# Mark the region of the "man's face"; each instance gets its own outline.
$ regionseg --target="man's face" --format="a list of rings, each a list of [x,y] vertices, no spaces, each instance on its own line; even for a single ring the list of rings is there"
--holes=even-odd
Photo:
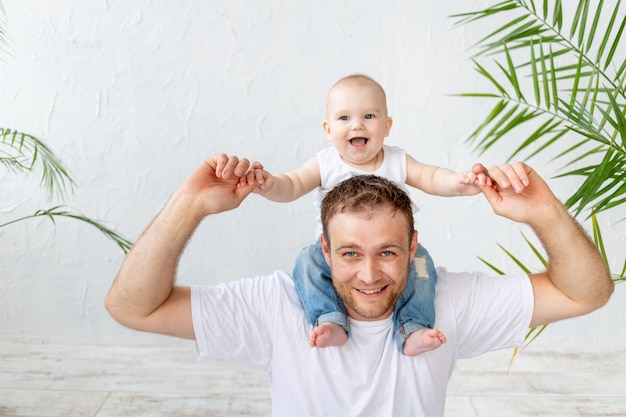
[[[327,226],[330,242],[322,235],[321,241],[324,255],[330,267],[334,286],[338,294],[343,301],[349,317],[364,321],[380,320],[390,316],[393,312],[395,304],[405,288],[408,278],[409,266],[417,248],[417,231],[410,240],[407,234],[407,220],[400,214],[392,214],[390,210],[384,209],[372,214],[356,214],[340,213],[331,218]]]

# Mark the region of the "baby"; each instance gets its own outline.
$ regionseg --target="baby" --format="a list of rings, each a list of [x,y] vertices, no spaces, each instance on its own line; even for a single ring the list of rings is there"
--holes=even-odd
[[[315,205],[318,210],[326,193],[340,182],[354,175],[373,174],[388,178],[407,191],[406,184],[430,194],[442,196],[466,196],[478,194],[481,190],[473,183],[477,175],[470,171],[457,173],[448,169],[420,163],[402,149],[384,144],[392,125],[392,118],[387,115],[386,94],[380,84],[366,75],[356,74],[339,79],[327,93],[326,118],[321,125],[333,146],[323,150],[311,158],[301,167],[289,172],[273,175],[264,169],[251,169],[241,180],[242,184],[257,183],[255,193],[276,202],[290,202],[317,188]],[[348,339],[350,330],[347,314],[333,287],[329,268],[323,256],[319,241],[303,249],[297,258],[293,274],[296,289],[310,322],[314,327],[308,340],[312,347],[342,346]],[[435,318],[434,299],[437,276],[432,259],[420,243],[411,266],[407,285],[394,310],[394,337],[399,348],[405,355],[414,356],[437,348],[446,341],[445,335],[434,327]],[[319,214],[316,235],[318,239],[323,232]]]

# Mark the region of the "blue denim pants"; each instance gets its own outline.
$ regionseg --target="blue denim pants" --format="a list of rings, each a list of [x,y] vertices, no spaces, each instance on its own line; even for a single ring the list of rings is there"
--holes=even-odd
[[[318,242],[303,248],[297,257],[293,273],[295,287],[308,319],[314,326],[326,322],[331,322],[342,326],[349,335],[349,323],[344,305],[336,293],[332,284],[330,269],[322,253],[321,244]],[[434,299],[437,280],[437,276],[433,261],[423,245],[419,245],[414,259],[411,263],[407,285],[397,302],[394,311],[394,338],[401,352],[407,337],[416,330],[423,328],[433,328],[435,319]]]

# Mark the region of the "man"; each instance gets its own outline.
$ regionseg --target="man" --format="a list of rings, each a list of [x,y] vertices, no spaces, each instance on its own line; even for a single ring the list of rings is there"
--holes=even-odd
[[[392,317],[395,300],[405,286],[409,265],[417,248],[417,234],[414,230],[409,197],[387,181],[376,177],[356,177],[339,184],[324,200],[322,209],[323,233],[321,239],[324,256],[331,268],[333,283],[351,319],[351,337],[344,346],[313,350],[302,342],[311,329],[299,302],[290,276],[283,272],[216,286],[189,288],[174,285],[177,263],[186,244],[204,217],[237,207],[255,187],[254,180],[243,186],[239,182],[251,166],[248,160],[216,154],[194,170],[135,244],[125,260],[107,298],[106,307],[119,322],[131,328],[195,339],[200,357],[221,357],[268,372],[274,416],[310,415],[315,416],[443,416],[446,388],[457,359],[520,344],[528,328],[591,312],[606,303],[614,288],[610,276],[594,245],[541,178],[529,166],[519,163],[488,169],[475,165],[479,186],[495,212],[510,219],[529,224],[545,246],[549,259],[546,273],[492,279],[482,274],[452,273],[440,268],[436,299],[436,325],[446,336],[448,341],[439,348],[415,357],[404,356],[394,347]]]

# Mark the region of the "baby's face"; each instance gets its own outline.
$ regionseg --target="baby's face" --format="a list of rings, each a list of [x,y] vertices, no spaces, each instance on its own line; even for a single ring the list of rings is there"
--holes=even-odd
[[[359,80],[350,80],[336,86],[328,93],[327,106],[327,120],[323,122],[323,127],[328,137],[347,164],[368,171],[373,171],[376,167],[377,156],[381,151],[384,140],[388,135],[393,121],[388,117],[384,94],[373,84]]]

